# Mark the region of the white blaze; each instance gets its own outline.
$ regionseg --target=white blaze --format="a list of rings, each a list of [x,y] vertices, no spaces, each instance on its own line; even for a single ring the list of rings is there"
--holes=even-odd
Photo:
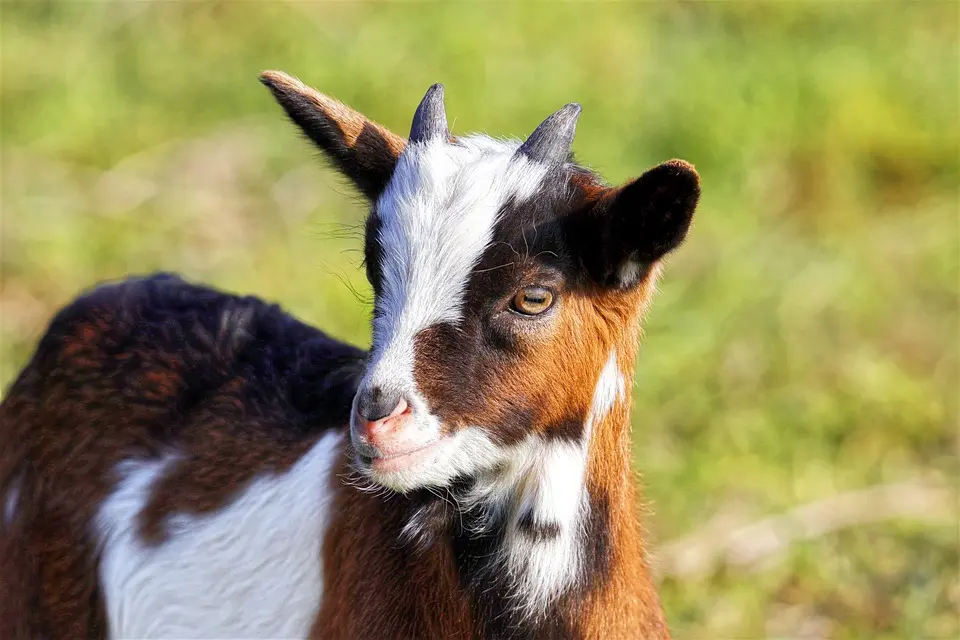
[[[514,155],[518,144],[498,141],[482,136],[460,138],[455,145],[440,139],[409,145],[400,157],[393,178],[377,204],[380,226],[382,289],[374,322],[372,357],[365,382],[416,395],[413,378],[414,340],[419,331],[440,322],[456,323],[461,317],[465,291],[471,272],[491,242],[500,210],[510,198],[527,199],[535,193],[547,171],[545,166]]]

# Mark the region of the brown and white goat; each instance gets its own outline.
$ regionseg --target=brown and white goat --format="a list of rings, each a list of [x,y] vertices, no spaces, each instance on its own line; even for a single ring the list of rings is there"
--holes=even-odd
[[[366,268],[376,296],[370,354],[336,341],[255,298],[233,297],[162,274],[99,287],[59,312],[0,408],[0,638],[158,637],[471,638],[515,637],[664,638],[669,634],[646,565],[631,470],[629,403],[640,316],[652,293],[661,258],[683,241],[699,196],[698,176],[689,164],[672,160],[617,188],[572,162],[570,148],[580,107],[571,103],[551,116],[523,143],[450,135],[439,84],[431,88],[415,113],[409,141],[280,72],[266,72],[261,78],[292,119],[373,203],[366,225]]]

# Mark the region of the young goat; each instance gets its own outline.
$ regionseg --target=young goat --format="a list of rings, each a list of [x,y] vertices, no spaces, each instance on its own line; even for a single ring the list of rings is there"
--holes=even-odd
[[[231,296],[162,275],[99,287],[60,311],[0,408],[0,638],[158,637],[475,638],[666,638],[669,633],[645,563],[630,461],[630,390],[640,322],[664,256],[683,241],[699,197],[699,177],[685,161],[666,162],[621,187],[607,187],[569,155],[580,106],[570,103],[546,119],[522,145],[481,136],[454,137],[447,128],[441,85],[432,86],[416,111],[408,141],[281,72],[261,76],[289,116],[373,203],[366,225],[365,264],[375,295],[371,353],[335,341],[257,299]]]

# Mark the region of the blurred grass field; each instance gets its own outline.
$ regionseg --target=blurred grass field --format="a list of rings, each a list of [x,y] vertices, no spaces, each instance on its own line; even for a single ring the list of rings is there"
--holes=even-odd
[[[368,287],[358,268],[363,204],[296,133],[255,77],[261,69],[282,68],[405,135],[416,104],[429,84],[444,81],[453,129],[523,137],[554,109],[573,99],[584,104],[574,152],[614,183],[673,156],[696,163],[705,193],[688,243],[671,261],[647,325],[634,388],[634,451],[652,513],[645,522],[658,564],[667,614],[676,638],[954,638],[960,636],[960,565],[958,404],[960,244],[960,4],[953,2],[379,4],[282,2],[79,2],[36,0],[1,4],[2,272],[0,279],[0,384],[9,385],[57,308],[95,282],[163,268],[230,290],[264,296],[342,339],[368,344]]]

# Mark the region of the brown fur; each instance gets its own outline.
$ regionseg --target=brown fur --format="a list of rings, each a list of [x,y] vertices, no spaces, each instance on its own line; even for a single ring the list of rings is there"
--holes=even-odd
[[[630,389],[639,335],[639,323],[635,316],[626,322],[615,343],[619,367],[627,388],[626,402],[618,402],[593,430],[586,477],[586,485],[589,493],[608,495],[610,517],[609,526],[613,556],[607,582],[590,594],[583,609],[582,620],[585,638],[618,637],[616,630],[640,638],[663,639],[670,637],[656,588],[649,574],[637,505],[639,496],[634,483],[631,456]],[[642,312],[648,302],[654,286],[655,273],[640,285],[635,310]]]
[[[399,534],[409,515],[407,500],[399,495],[376,495],[347,488],[338,490],[331,511],[340,515],[331,524],[322,549],[325,584],[322,608],[310,636],[317,639],[380,638],[384,639],[435,638],[466,639],[480,637],[466,597],[461,588],[448,543],[444,540],[422,554],[401,545]],[[350,473],[345,459],[332,482],[341,483]]]

